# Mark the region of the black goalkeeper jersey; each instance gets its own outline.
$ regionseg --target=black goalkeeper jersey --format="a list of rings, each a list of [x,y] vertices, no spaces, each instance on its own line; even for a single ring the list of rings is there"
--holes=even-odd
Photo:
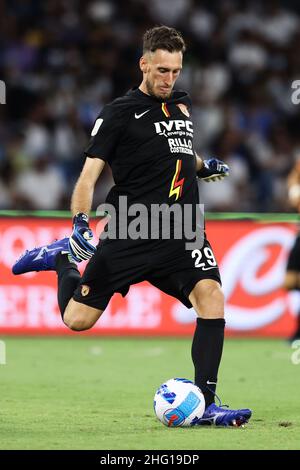
[[[115,184],[108,194],[106,202],[114,205],[117,211],[119,196],[127,196],[128,205],[135,203],[144,203],[148,208],[152,204],[197,204],[199,200],[196,173],[196,159],[193,144],[193,128],[191,102],[187,92],[174,91],[169,99],[164,102],[144,93],[138,88],[134,88],[121,97],[104,107],[95,122],[92,132],[92,137],[85,151],[86,156],[106,160],[111,167]]]

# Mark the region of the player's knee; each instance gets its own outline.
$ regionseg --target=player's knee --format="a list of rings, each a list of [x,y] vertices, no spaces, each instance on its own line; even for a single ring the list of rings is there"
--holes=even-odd
[[[224,304],[224,295],[219,283],[213,280],[204,280],[199,282],[196,286],[195,291],[195,296],[197,303],[208,303],[212,302],[217,303]]]
[[[64,322],[68,328],[74,331],[83,331],[88,329],[92,327],[92,326],[91,322],[87,321],[87,319],[83,317],[83,316],[79,314],[74,313],[71,315],[65,315],[64,318]]]
[[[200,316],[204,318],[224,318],[224,295],[222,290],[218,282],[209,280],[201,281],[195,287],[190,298],[191,302],[198,314]]]
[[[225,303],[223,291],[222,290],[218,284],[215,285],[208,288],[205,294],[200,302],[202,306],[202,310],[208,311],[208,312],[213,314],[217,312],[218,312],[218,316],[224,316],[224,303]]]
[[[94,323],[88,317],[78,310],[77,311],[73,309],[72,310],[68,309],[67,309],[64,315],[64,322],[67,327],[74,331],[82,331],[87,330],[92,327]]]
[[[102,311],[74,301],[75,300],[71,300],[66,309],[64,316],[64,322],[68,328],[74,331],[82,331],[90,329],[94,325],[101,315]]]

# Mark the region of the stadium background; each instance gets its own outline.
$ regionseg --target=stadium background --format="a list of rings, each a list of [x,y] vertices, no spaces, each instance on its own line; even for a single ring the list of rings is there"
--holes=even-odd
[[[197,151],[205,157],[215,155],[227,162],[232,170],[229,178],[214,185],[202,184],[201,189],[206,211],[213,217],[216,212],[244,212],[243,218],[256,218],[257,223],[208,222],[207,229],[220,263],[228,305],[227,312],[228,333],[242,332],[289,336],[298,308],[297,294],[287,294],[280,289],[287,253],[293,241],[295,216],[255,217],[249,213],[286,213],[292,210],[288,205],[286,177],[300,153],[299,129],[300,107],[291,102],[292,82],[300,77],[299,30],[299,6],[297,2],[266,2],[246,1],[200,2],[188,0],[143,1],[47,1],[1,1],[0,38],[0,77],[7,85],[7,104],[0,107],[0,208],[4,217],[8,210],[26,211],[49,210],[68,210],[72,191],[83,163],[83,151],[94,121],[102,106],[138,83],[141,77],[137,65],[141,52],[141,38],[144,31],[155,24],[169,24],[181,30],[188,46],[184,61],[184,68],[176,86],[189,91],[192,97]],[[20,279],[10,275],[10,265],[23,249],[43,243],[70,231],[67,221],[14,219],[10,211],[10,217],[1,219],[1,289],[0,332],[67,332],[59,320],[59,313],[55,302],[56,282],[54,275],[29,275]],[[115,295],[110,315],[108,311],[93,333],[109,332],[191,334],[194,314],[146,284],[133,287],[125,300]],[[113,183],[110,171],[107,167],[96,188],[94,200],[94,209],[102,202]],[[256,261],[248,270],[252,251],[246,248],[242,263],[228,262],[228,257],[235,257],[237,246],[248,244],[256,253]],[[265,228],[271,236],[264,235],[263,220],[267,224]]]

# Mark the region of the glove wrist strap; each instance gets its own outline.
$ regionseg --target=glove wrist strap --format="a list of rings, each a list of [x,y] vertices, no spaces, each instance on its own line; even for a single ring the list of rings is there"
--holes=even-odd
[[[89,223],[89,217],[86,213],[82,212],[78,212],[73,218],[73,225],[75,225],[79,223],[88,225]]]

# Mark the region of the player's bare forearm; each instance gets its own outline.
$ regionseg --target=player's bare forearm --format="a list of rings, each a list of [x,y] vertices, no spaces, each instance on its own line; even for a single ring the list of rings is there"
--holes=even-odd
[[[89,214],[91,210],[93,198],[94,191],[94,187],[91,187],[90,183],[83,179],[79,178],[76,184],[72,195],[71,204],[71,210],[73,218],[77,213],[81,212],[87,214]]]
[[[74,217],[77,213],[82,212],[86,214],[89,214],[91,210],[93,198],[95,184],[103,169],[105,164],[103,160],[96,158],[91,158],[87,157],[86,161],[83,168],[80,176],[75,186],[72,196],[71,202],[71,206],[72,216]]]

